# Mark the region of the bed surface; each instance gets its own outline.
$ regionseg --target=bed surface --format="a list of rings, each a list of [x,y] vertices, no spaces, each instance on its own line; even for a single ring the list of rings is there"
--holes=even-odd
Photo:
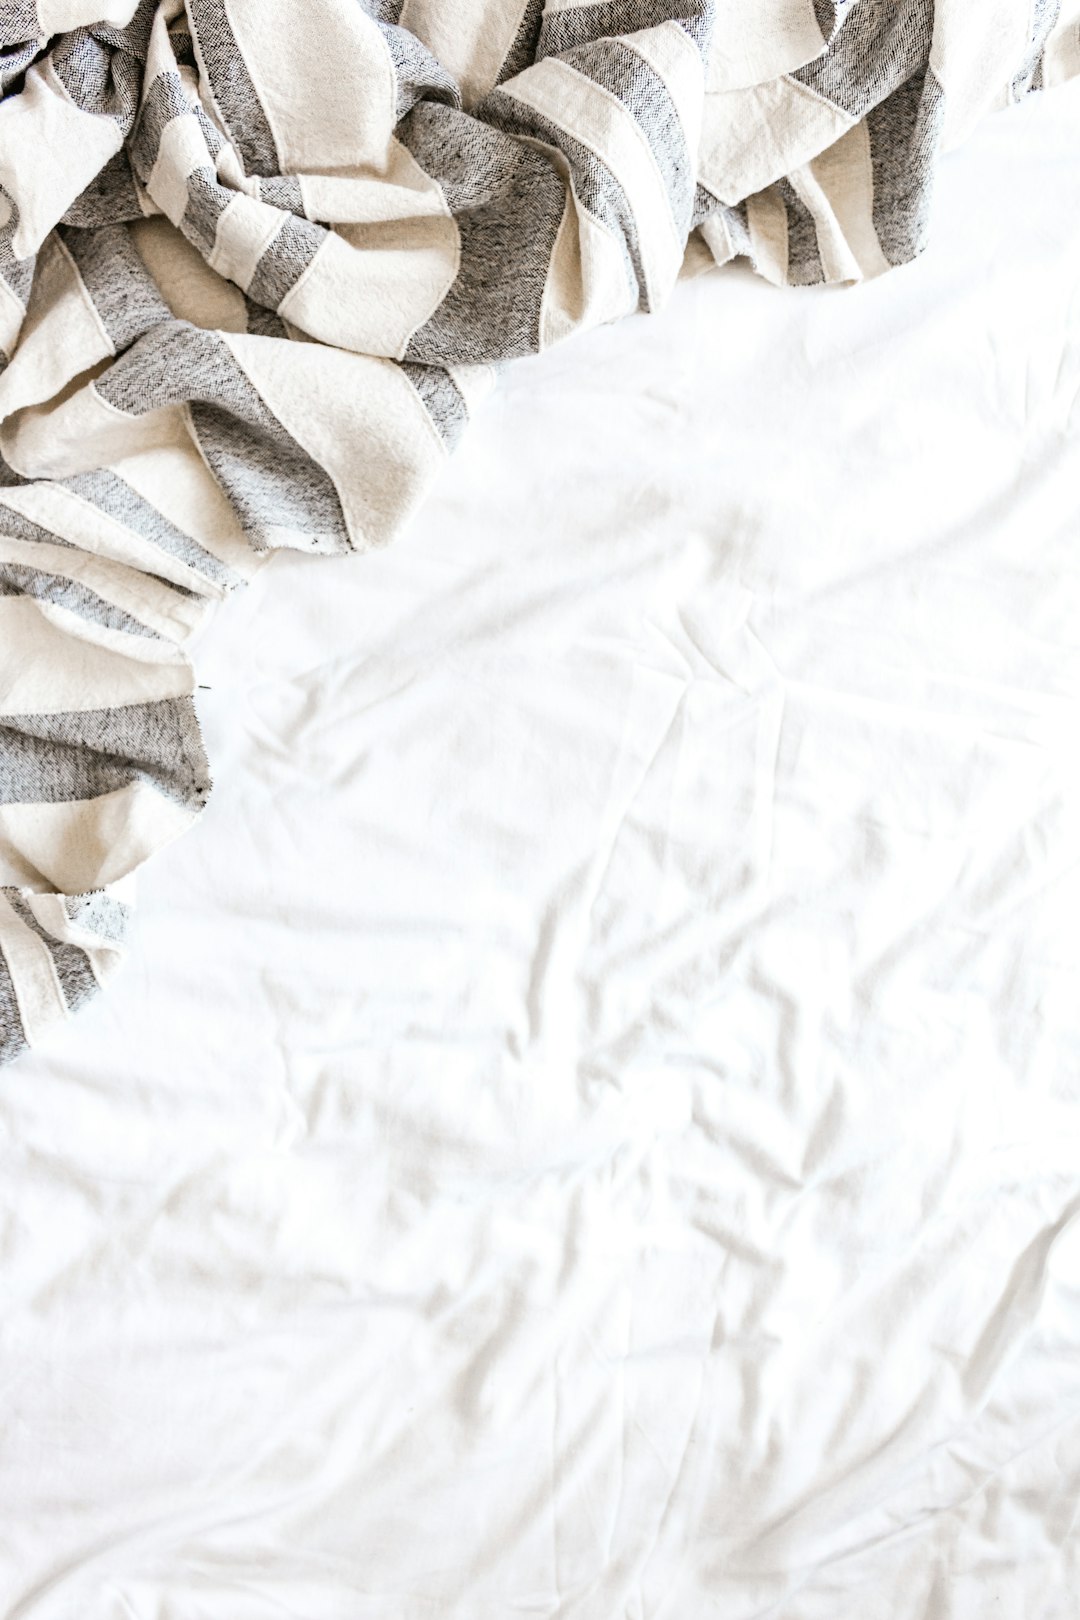
[[[201,647],[200,713],[217,785],[203,822],[143,875],[139,931],[124,980],[0,1087],[0,1609],[8,1620],[497,1620],[530,1615],[582,1620],[1072,1620],[1080,1611],[1080,767],[1080,443],[1080,86],[994,116],[942,167],[929,254],[855,291],[776,291],[737,267],[682,283],[665,314],[623,322],[509,369],[426,509],[394,549],[359,560],[278,559],[221,612]]]

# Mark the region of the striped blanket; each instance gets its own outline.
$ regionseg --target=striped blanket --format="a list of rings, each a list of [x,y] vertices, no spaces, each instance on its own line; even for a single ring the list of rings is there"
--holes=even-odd
[[[279,547],[333,555],[385,544],[413,513],[501,363],[667,299],[679,276],[742,255],[775,284],[854,282],[909,260],[923,248],[935,162],[983,114],[1080,71],[1080,20],[1070,0],[442,0],[0,0],[0,1058],[12,1058],[91,995],[121,961],[137,867],[197,819],[211,786],[194,707],[189,641],[211,607]]]

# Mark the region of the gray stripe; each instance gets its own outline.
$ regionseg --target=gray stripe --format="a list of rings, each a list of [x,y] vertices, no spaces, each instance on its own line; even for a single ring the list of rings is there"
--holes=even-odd
[[[284,218],[280,228],[259,259],[246,292],[253,301],[275,311],[304,273],[327,238],[328,231],[322,226],[291,214]]]
[[[551,254],[565,205],[565,187],[547,157],[494,128],[505,108],[527,117],[527,109],[497,92],[485,99],[476,118],[449,108],[421,102],[399,126],[398,136],[442,188],[459,229],[461,255],[459,273],[435,313],[410,339],[406,358],[425,364],[483,362],[535,352],[538,346],[540,312]]]
[[[114,119],[125,134],[130,128],[138,107],[142,85],[145,50],[139,55],[129,48],[119,49],[98,37],[98,29],[80,28],[60,36],[52,45],[49,55],[50,63],[74,103],[88,113]],[[132,40],[138,39],[138,26],[132,24]]]
[[[273,529],[289,528],[317,539],[328,538],[335,551],[352,549],[335,485],[322,467],[311,459],[264,408],[259,423],[239,419],[227,410],[211,405],[192,405],[191,417],[203,456],[230,501],[243,530],[256,550],[273,543]]]
[[[815,17],[823,37],[823,41],[827,43],[832,37],[837,25],[837,9],[834,0],[812,0]]]
[[[98,991],[98,984],[86,952],[80,947],[58,941],[44,929],[19,893],[8,888],[5,893],[13,909],[20,918],[45,944],[51,954],[64,999],[69,1011],[74,1011]]]
[[[36,34],[36,8],[31,8],[35,29],[22,42],[5,45],[5,7],[0,3],[0,96],[4,95],[10,86],[21,80],[27,69],[41,52],[44,42]],[[5,4],[10,5],[13,0],[4,0]]]
[[[261,200],[277,208],[304,217],[305,211],[302,192],[299,181],[295,177],[275,175],[257,180],[258,195]]]
[[[468,412],[465,400],[450,374],[442,367],[405,363],[400,368],[416,390],[447,448],[452,449],[460,437],[468,421]]]
[[[456,107],[461,107],[461,95],[456,81],[421,40],[408,30],[389,24],[383,24],[382,33],[390,54],[397,81],[395,118],[398,122],[421,100],[430,100]]]
[[[0,4],[0,49],[6,50],[40,38],[41,28],[35,0],[3,0]]]
[[[0,560],[0,596],[25,596],[51,603],[85,619],[122,632],[162,640],[157,633],[79,582],[32,567]]]
[[[747,204],[744,200],[733,207],[725,207],[723,211],[724,220],[736,255],[752,257],[752,240],[750,232]]]
[[[63,908],[72,922],[114,944],[123,944],[131,924],[131,908],[102,889],[92,889],[90,894],[66,894],[63,898]]]
[[[115,349],[120,352],[153,327],[171,320],[171,314],[135,246],[127,226],[117,225],[88,231],[61,227],[59,233],[74,261],[87,293]]]
[[[376,21],[394,24],[398,23],[403,6],[404,0],[360,0],[361,7]]]
[[[707,219],[717,212],[722,210],[724,205],[709,191],[703,185],[698,184],[695,189],[690,225],[690,229],[694,229]]]
[[[226,145],[225,139],[217,128],[212,122],[201,105],[196,104],[192,109],[193,116],[195,116],[211,156],[216,159],[219,153],[223,151]]]
[[[72,922],[116,944],[123,943],[127,935],[132,915],[130,907],[102,891],[95,891],[80,895],[64,897],[64,910]]]
[[[578,48],[566,54],[565,59],[570,65],[612,93],[631,113],[647,138],[669,199],[677,230],[684,236],[689,227],[695,188],[694,169],[679,114],[663,80],[634,50],[617,40]]]
[[[169,37],[171,46],[178,65],[197,69],[197,65],[191,32],[187,25],[186,15],[182,15],[169,26]]]
[[[862,0],[847,12],[829,49],[818,59],[790,75],[854,117],[859,119],[927,63],[933,27],[933,0]]]
[[[141,61],[145,62],[154,21],[159,9],[159,0],[139,0],[130,22],[120,27],[100,22],[92,24],[90,31],[97,39],[114,50],[134,55]]]
[[[185,237],[206,256],[214,248],[219,218],[236,195],[221,185],[213,168],[203,167],[190,172],[186,179],[188,202],[180,223],[180,228]]]
[[[197,812],[205,804],[211,785],[208,765],[191,698],[182,698],[93,710],[7,716],[0,720],[0,802],[57,804],[91,800],[141,780],[188,811]]]
[[[866,115],[873,170],[873,224],[884,256],[891,265],[906,263],[921,252],[927,240],[936,154],[940,144],[945,107],[944,91],[930,68],[921,69],[882,104]]]
[[[784,205],[787,217],[788,257],[787,274],[791,284],[800,286],[821,284],[825,278],[821,260],[816,226],[812,214],[796,193],[787,179],[778,182],[776,189]]]
[[[1049,35],[1059,18],[1061,0],[1034,0],[1033,8],[1031,45],[1024,62],[1012,81],[1011,94],[1014,100],[1019,100],[1031,90],[1042,88],[1045,47]]]
[[[71,542],[56,535],[0,502],[0,534],[10,538],[58,545],[73,549],[79,549]]]
[[[20,211],[13,196],[0,184],[0,197],[6,201],[9,212],[6,222],[0,230],[0,275],[25,308],[30,292],[36,259],[36,254],[22,260],[15,256],[12,245],[20,220]]]
[[[531,136],[561,151],[569,163],[576,194],[582,204],[608,227],[624,250],[628,287],[636,293],[639,308],[645,308],[645,278],[641,259],[637,222],[628,199],[616,178],[601,160],[558,125],[501,91],[494,91],[483,102],[483,116],[497,128],[513,134]]]
[[[331,478],[298,444],[271,413],[219,335],[174,319],[138,341],[92,385],[114,408],[136,415],[186,401],[203,456],[232,504],[243,529],[258,548],[268,543],[267,530],[280,526],[331,539],[335,548],[348,549],[349,541],[338,496]]]
[[[288,335],[283,321],[275,312],[255,303],[249,298],[245,296],[246,320],[246,331],[255,335],[273,337],[279,339],[287,339]]]
[[[178,117],[193,117],[193,109],[188,99],[178,72],[170,70],[157,75],[146,90],[144,100],[129,141],[129,149],[133,165],[143,183],[147,182],[158,156],[163,132],[166,126]]]
[[[545,16],[536,51],[536,59],[561,54],[586,44],[658,26],[667,21],[681,21],[700,48],[707,43],[715,9],[710,0],[598,0],[595,4],[576,7]]]
[[[543,0],[527,0],[515,38],[503,62],[496,79],[496,84],[501,84],[514,77],[537,59],[544,5]]]
[[[231,589],[240,583],[240,576],[169,520],[118,475],[104,468],[57,481],[172,557],[182,561],[206,578]],[[172,589],[183,595],[193,594],[184,587],[172,584]]]
[[[703,187],[699,186],[695,194],[695,206],[690,228],[695,228],[705,220],[720,215],[726,228],[736,255],[752,256],[752,251],[746,202],[741,202],[733,207],[723,204]]]
[[[243,157],[246,171],[254,175],[275,175],[282,167],[269,122],[230,26],[223,0],[187,0],[187,8],[194,30],[196,47],[223,121]]]
[[[0,1062],[8,1062],[27,1049],[27,1042],[20,1014],[11,973],[1,946],[0,948]],[[5,886],[1,891],[9,900],[17,891]]]
[[[143,214],[139,204],[132,169],[126,151],[120,150],[101,170],[62,216],[62,224],[82,228],[97,228],[142,219]]]
[[[192,400],[226,403],[241,410],[253,392],[219,335],[170,316],[151,333],[144,333],[92,386],[116,409],[138,416],[162,407]]]

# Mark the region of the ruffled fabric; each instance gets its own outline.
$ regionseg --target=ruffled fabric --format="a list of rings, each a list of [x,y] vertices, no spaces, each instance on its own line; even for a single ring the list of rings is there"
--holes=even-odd
[[[210,607],[280,547],[334,555],[386,543],[416,508],[502,363],[668,299],[679,276],[744,254],[774,283],[854,282],[908,261],[925,246],[937,160],[982,114],[1080,70],[1080,21],[1057,0],[836,0],[545,0],[228,0],[6,0],[0,19],[0,1057],[10,1057],[67,1017],[117,965],[131,906],[131,873],[199,816],[210,790],[187,645]]]

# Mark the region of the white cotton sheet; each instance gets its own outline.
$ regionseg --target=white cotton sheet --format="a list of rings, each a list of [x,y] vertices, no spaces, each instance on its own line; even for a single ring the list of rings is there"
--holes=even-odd
[[[766,1620],[1073,1620],[1080,1611],[1080,413],[1080,87],[995,116],[942,168],[931,252],[917,264],[853,291],[778,292],[735,268],[682,284],[663,316],[628,321],[511,368],[428,507],[394,550],[356,560],[277,559],[218,618],[202,647],[200,708],[217,786],[203,823],[145,872],[138,940],[122,980],[0,1085],[0,1610],[7,1620]]]

